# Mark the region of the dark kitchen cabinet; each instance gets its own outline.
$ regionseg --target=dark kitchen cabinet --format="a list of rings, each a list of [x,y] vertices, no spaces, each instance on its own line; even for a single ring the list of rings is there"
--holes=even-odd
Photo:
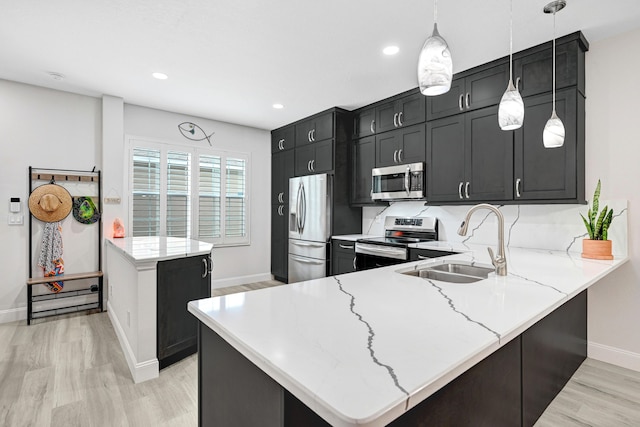
[[[463,73],[452,81],[451,89],[443,95],[427,97],[427,120],[432,120],[479,109],[499,104],[502,96],[507,87],[509,75],[509,64],[502,61],[503,63],[482,66]]]
[[[552,112],[552,94],[550,93],[525,98],[525,119],[523,127],[515,131],[514,176],[515,199],[525,201],[565,201],[578,204],[585,200],[584,187],[584,173],[585,139],[584,130],[585,100],[575,87],[556,91],[556,111],[565,126],[565,139],[563,147],[548,149],[543,146],[543,129]]]
[[[354,272],[356,271],[356,264],[355,241],[332,239],[332,257],[331,266],[332,275],[344,274]]]
[[[426,140],[425,139],[425,124],[420,124],[405,128],[399,129],[394,131],[376,135],[376,167],[380,167],[421,162],[425,161]]]
[[[283,282],[288,282],[288,204],[284,205],[280,204],[274,204],[271,208],[271,272],[276,280]]]
[[[287,204],[289,197],[289,179],[294,176],[294,150],[288,150],[282,152],[276,153],[272,155],[272,182],[271,195],[272,204]]]
[[[273,131],[271,136],[272,146],[272,153],[275,153],[283,151],[292,149],[295,145],[294,140],[295,130],[294,126],[286,126]]]
[[[420,123],[425,122],[425,111],[426,97],[418,92],[413,94],[398,97],[376,107],[375,131],[379,133]]]
[[[522,426],[532,426],[586,358],[587,354],[587,292],[586,290],[565,303],[559,308],[529,328],[521,335],[522,355]]]
[[[295,145],[298,146],[310,144],[332,138],[334,133],[333,113],[329,112],[327,113],[320,114],[308,119],[307,119],[295,125]]]
[[[352,160],[351,169],[352,173],[351,186],[351,197],[350,201],[352,205],[360,205],[375,204],[371,197],[372,187],[372,169],[375,168],[376,154],[376,141],[373,135],[368,137],[353,141],[352,146]]]
[[[354,130],[353,134],[354,138],[360,138],[376,134],[376,108],[368,108],[357,112],[354,115]]]
[[[331,172],[333,169],[333,149],[334,145],[333,140],[326,140],[321,142],[315,143],[302,147],[295,148],[295,175],[298,176]]]
[[[514,64],[513,77],[523,97],[526,97],[553,91],[553,78],[552,43],[548,42],[537,47],[514,56]],[[581,33],[576,33],[558,41],[556,45],[556,89],[560,89],[575,86],[581,94],[585,95],[585,51],[587,47],[587,43]]]
[[[416,261],[430,259],[445,256],[456,254],[456,252],[445,251],[429,249],[413,248],[409,248],[409,261]]]
[[[157,357],[161,369],[197,352],[197,319],[186,310],[188,301],[211,297],[211,278],[212,262],[209,254],[196,256],[157,262]]]
[[[427,186],[428,194],[426,199],[430,202],[509,201],[513,196],[513,133],[501,131],[497,123],[497,106],[473,111],[460,115],[437,120],[427,123]]]

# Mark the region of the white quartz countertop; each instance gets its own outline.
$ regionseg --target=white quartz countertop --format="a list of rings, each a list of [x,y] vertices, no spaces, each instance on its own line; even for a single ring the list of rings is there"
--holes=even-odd
[[[349,235],[342,235],[332,236],[332,239],[335,240],[356,241],[360,239],[367,238],[372,238],[381,237],[377,235],[359,234],[351,234]]]
[[[211,252],[213,245],[209,243],[191,239],[174,237],[136,237],[114,238],[106,238],[107,244],[119,250],[123,253],[134,263],[152,262],[206,254]]]
[[[511,248],[507,250],[508,275],[503,278],[492,273],[488,279],[469,284],[456,284],[404,275],[396,272],[451,260],[491,264],[485,247],[433,241],[431,248],[466,251],[456,255],[313,280],[282,286],[189,302],[189,311],[295,396],[334,426],[382,426],[397,418],[564,303],[624,263],[628,258],[605,261],[588,260],[568,252]]]

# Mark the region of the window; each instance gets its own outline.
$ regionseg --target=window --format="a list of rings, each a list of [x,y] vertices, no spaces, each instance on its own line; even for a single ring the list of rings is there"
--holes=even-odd
[[[208,149],[181,147],[131,139],[130,144],[130,185],[131,191],[130,214],[133,236],[168,236],[193,238],[221,245],[233,245],[250,244],[248,186],[249,156],[245,154],[219,151]]]

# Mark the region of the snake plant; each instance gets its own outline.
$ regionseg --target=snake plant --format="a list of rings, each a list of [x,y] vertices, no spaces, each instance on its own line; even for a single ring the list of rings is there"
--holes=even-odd
[[[592,203],[592,207],[588,210],[587,218],[580,214],[587,229],[590,240],[607,240],[608,234],[608,230],[613,218],[613,210],[605,206],[602,211],[598,214],[599,204],[599,199],[601,187],[601,183],[599,179],[596,187]]]

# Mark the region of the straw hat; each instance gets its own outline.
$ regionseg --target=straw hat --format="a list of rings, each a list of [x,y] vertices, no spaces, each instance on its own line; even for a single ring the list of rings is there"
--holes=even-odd
[[[68,190],[56,184],[45,184],[33,190],[29,197],[29,208],[32,215],[36,218],[44,222],[57,222],[67,217],[71,211],[72,207],[72,198]]]

